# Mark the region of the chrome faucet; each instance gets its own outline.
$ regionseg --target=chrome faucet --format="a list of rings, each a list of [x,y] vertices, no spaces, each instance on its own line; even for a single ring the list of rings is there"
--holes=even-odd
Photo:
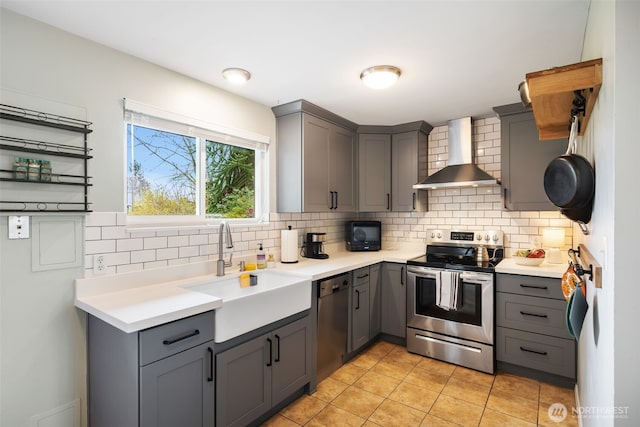
[[[229,225],[227,222],[221,222],[219,229],[219,240],[217,268],[217,276],[225,276],[225,267],[230,267],[232,264],[232,259],[233,253],[230,253],[230,258],[228,263],[224,261],[224,252],[223,245],[224,235],[226,232],[226,247],[229,249],[233,248],[233,244],[232,237]]]

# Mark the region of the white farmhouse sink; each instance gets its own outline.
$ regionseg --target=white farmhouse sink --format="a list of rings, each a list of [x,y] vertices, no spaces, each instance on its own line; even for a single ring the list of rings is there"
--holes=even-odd
[[[238,274],[232,277],[217,279],[207,283],[183,287],[186,289],[215,296],[223,300],[222,307],[215,310],[215,342],[220,343],[265,325],[310,308],[311,304],[311,280],[303,276],[273,271],[250,271],[259,278],[257,285],[246,288],[241,288]]]

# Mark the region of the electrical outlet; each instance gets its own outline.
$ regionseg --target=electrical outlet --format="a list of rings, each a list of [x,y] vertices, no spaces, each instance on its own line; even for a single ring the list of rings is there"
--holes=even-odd
[[[94,274],[104,274],[106,271],[106,264],[104,255],[94,255],[93,262],[93,270]]]

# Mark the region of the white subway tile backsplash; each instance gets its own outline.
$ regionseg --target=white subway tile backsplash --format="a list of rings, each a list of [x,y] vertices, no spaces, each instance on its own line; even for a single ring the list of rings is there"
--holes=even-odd
[[[227,260],[231,251],[235,258],[255,256],[258,243],[262,242],[266,253],[279,253],[280,231],[290,225],[299,231],[299,241],[301,245],[308,231],[325,232],[329,243],[341,242],[344,238],[344,221],[359,218],[380,220],[383,225],[383,240],[398,243],[408,241],[424,243],[429,230],[438,228],[471,230],[500,229],[505,233],[505,248],[508,255],[518,248],[529,248],[535,240],[540,241],[543,227],[565,227],[567,248],[572,242],[572,223],[557,212],[539,212],[535,211],[515,212],[504,210],[499,186],[474,187],[428,190],[429,212],[331,213],[269,213],[269,223],[256,226],[232,226],[233,250],[223,250]],[[199,228],[172,229],[156,231],[148,230],[127,231],[125,212],[94,212],[87,216],[85,239],[85,275],[92,276],[93,254],[105,254],[110,271],[119,273],[193,262],[212,261],[218,259],[218,226],[206,226]],[[496,116],[474,120],[473,131],[477,165],[500,180],[500,121]],[[427,158],[428,172],[433,173],[447,165],[448,155],[448,125],[434,127],[428,138],[429,151]]]
[[[143,238],[135,238],[133,239],[122,239],[116,241],[116,251],[119,252],[128,251],[143,250]]]
[[[162,249],[157,249],[156,252],[156,260],[166,260],[170,259],[179,258],[179,252],[178,248],[164,248]]]
[[[115,252],[115,240],[92,240],[88,241],[85,241],[85,255],[98,254],[103,254],[108,253]]]
[[[144,240],[144,244],[143,242],[144,249],[151,249],[166,248],[168,245],[168,240],[166,236],[161,236],[163,237],[145,237]]]

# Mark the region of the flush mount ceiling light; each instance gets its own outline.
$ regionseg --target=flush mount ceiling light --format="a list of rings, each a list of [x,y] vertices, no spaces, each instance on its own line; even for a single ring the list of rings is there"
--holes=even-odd
[[[222,74],[225,79],[231,83],[236,84],[242,84],[248,81],[252,77],[249,71],[239,68],[227,68],[222,71]]]
[[[397,81],[401,74],[401,70],[395,66],[385,65],[381,65],[379,66],[373,66],[366,69],[361,73],[360,77],[363,83],[368,87],[375,89],[382,89],[390,87]]]

